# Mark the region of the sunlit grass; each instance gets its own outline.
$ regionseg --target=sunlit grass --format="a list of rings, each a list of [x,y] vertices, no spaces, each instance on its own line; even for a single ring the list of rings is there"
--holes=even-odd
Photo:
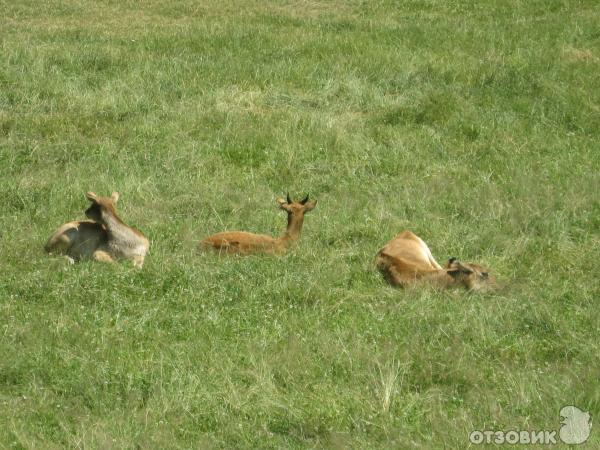
[[[598,415],[598,270],[600,211],[598,200],[599,14],[594,2],[390,2],[104,2],[2,2],[0,57],[0,240],[2,276],[0,280],[0,445],[9,448],[258,448],[465,448],[470,430],[558,430],[560,407],[572,404]],[[120,216],[152,239],[151,249],[141,273],[128,265],[69,264],[43,254],[43,243],[58,224],[83,217],[88,189],[103,195],[120,191]],[[372,265],[376,250],[404,228],[421,235],[440,262],[451,256],[491,266],[503,286],[495,295],[470,295],[460,291],[397,290],[387,286]],[[273,200],[288,191],[295,198],[309,192],[319,203],[306,219],[300,244],[285,257],[220,258],[196,253],[195,246],[202,237],[218,231],[239,229],[276,235],[285,229],[285,217]]]

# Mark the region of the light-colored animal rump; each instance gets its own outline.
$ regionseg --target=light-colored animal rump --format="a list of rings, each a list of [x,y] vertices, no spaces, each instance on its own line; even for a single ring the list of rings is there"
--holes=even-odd
[[[107,236],[106,229],[101,225],[93,221],[85,220],[83,221],[74,221],[63,224],[54,232],[48,240],[44,248],[50,254],[61,254],[66,256],[73,261],[92,259],[95,251],[107,242]]]

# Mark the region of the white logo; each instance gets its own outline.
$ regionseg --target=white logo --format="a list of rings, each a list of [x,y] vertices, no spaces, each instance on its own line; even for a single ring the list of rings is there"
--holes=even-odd
[[[548,445],[557,444],[556,430],[475,430],[470,433],[469,440],[472,444],[544,444]],[[561,441],[567,444],[580,444],[585,442],[589,437],[592,426],[591,414],[571,405],[562,408],[559,413],[562,425],[558,433]]]
[[[567,444],[580,444],[585,442],[589,437],[591,431],[592,425],[591,417],[589,413],[585,412],[574,406],[565,406],[560,411],[561,423],[562,425],[559,434],[561,440]]]

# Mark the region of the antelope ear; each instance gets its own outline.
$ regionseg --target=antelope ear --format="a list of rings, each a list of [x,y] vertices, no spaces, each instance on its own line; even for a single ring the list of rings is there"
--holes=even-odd
[[[449,259],[444,268],[446,269],[448,273],[452,275],[453,274],[449,272],[457,272],[457,273],[453,275],[456,275],[459,273],[463,273],[468,274],[473,273],[472,269],[462,264],[459,260],[454,257],[453,257]]]
[[[304,211],[307,212],[313,210],[317,203],[317,199],[313,200],[304,204]]]
[[[291,210],[288,202],[284,199],[280,197],[276,199],[276,201],[279,206],[279,208],[289,213]]]
[[[111,196],[112,202],[116,204],[118,202],[119,198],[119,193],[117,192],[112,192]]]
[[[469,274],[474,272],[472,269],[464,265],[459,261],[455,261],[455,267],[462,272],[465,273]]]
[[[85,194],[87,199],[92,202],[95,202],[97,199],[97,195],[93,192],[90,191]]]

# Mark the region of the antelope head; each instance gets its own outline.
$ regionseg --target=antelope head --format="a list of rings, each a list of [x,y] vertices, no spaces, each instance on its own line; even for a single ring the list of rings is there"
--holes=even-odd
[[[494,276],[490,274],[486,268],[480,265],[472,263],[462,263],[452,256],[445,265],[444,268],[447,274],[451,276],[456,283],[464,285],[467,289],[475,291],[487,291],[496,287],[496,281]]]
[[[292,200],[288,193],[285,200],[281,197],[276,200],[280,208],[288,213],[288,217],[291,215],[301,217],[307,212],[311,211],[316,205],[317,201],[315,200],[309,201],[309,195],[307,194],[305,198],[298,202]]]
[[[87,192],[86,197],[91,203],[90,207],[85,211],[85,215],[89,218],[99,223],[106,223],[107,219],[112,216],[116,216],[116,204],[119,198],[118,192],[113,192],[110,197],[99,197],[93,192]]]

